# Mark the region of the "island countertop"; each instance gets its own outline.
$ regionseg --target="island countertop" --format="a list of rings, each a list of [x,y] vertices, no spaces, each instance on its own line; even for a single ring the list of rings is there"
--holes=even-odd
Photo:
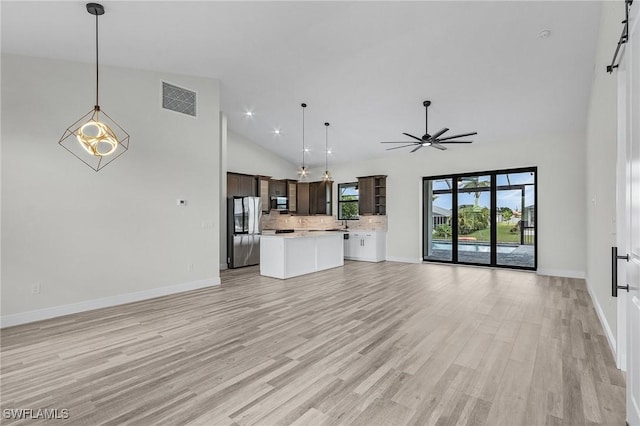
[[[338,231],[304,231],[291,233],[267,234],[263,233],[261,237],[260,260],[260,275],[284,279],[341,266],[344,264],[344,251],[343,238],[344,232]]]
[[[261,237],[268,238],[274,237],[279,238],[302,238],[315,237],[335,235],[342,235],[349,232],[345,230],[299,230],[293,231],[295,232],[279,233],[264,231],[262,232]]]

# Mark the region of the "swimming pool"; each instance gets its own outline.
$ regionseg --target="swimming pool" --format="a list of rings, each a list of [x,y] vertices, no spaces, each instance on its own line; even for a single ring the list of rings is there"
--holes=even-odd
[[[459,243],[458,246],[458,251],[485,253],[490,253],[490,246],[487,244],[481,244]],[[452,251],[452,243],[444,243],[438,242],[436,243],[432,243],[432,249],[439,250],[443,250]],[[513,252],[518,247],[510,246],[505,246],[497,245],[497,253],[504,254],[508,254]]]

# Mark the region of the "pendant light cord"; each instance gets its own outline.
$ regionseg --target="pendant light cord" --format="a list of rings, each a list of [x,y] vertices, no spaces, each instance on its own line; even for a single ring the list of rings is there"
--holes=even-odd
[[[302,149],[303,147],[302,154],[302,167],[304,170],[305,166],[305,144],[304,140],[305,132],[305,111],[306,105],[307,104],[303,103],[301,105],[303,109],[302,110]]]
[[[96,102],[95,109],[98,110],[100,109],[99,104],[99,56],[98,29],[98,19],[99,15],[97,13],[96,16],[96,69]]]
[[[328,129],[329,123],[325,123],[325,128],[326,132],[325,139],[325,171],[328,171]]]

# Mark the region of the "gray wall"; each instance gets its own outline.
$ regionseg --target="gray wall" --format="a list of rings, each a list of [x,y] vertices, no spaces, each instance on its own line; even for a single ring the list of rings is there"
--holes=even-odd
[[[104,66],[101,70],[101,107],[131,134],[130,150],[97,174],[56,144],[65,129],[94,106],[94,65],[10,55],[2,55],[2,317],[5,324],[50,314],[59,314],[201,286],[219,283],[219,82],[215,80]],[[196,91],[198,95],[198,118],[161,109],[162,80]],[[176,207],[177,198],[187,199],[187,207]],[[40,284],[41,294],[31,294],[33,284]]]
[[[586,201],[585,205],[586,219],[586,275],[587,283],[597,310],[614,351],[617,328],[617,300],[611,297],[611,278],[610,247],[615,245],[616,196],[617,114],[617,73],[610,74],[606,73],[606,67],[610,62],[622,28],[620,23],[624,18],[624,2],[603,2],[594,78],[592,87],[588,120],[586,150]]]
[[[227,171],[232,172],[270,176],[275,179],[292,179],[297,180],[297,170],[299,166],[291,163],[272,152],[232,131],[228,131],[227,154]],[[318,172],[316,177],[320,179],[320,172]]]
[[[223,145],[226,147],[225,154],[225,160],[223,164],[226,180],[226,171],[246,174],[270,176],[275,179],[297,179],[297,166],[287,161],[261,146],[231,131],[227,130],[226,135],[226,140]],[[222,230],[220,237],[220,269],[226,268],[227,251],[226,246],[226,222],[220,226]],[[221,190],[226,197],[226,181],[224,186]],[[221,212],[226,214],[226,208],[221,205]]]
[[[585,184],[584,135],[561,135],[541,133],[515,144],[510,141],[494,141],[454,147],[446,151],[427,149],[411,154],[406,150],[390,151],[387,156],[376,159],[333,166],[331,171],[336,183],[355,181],[355,177],[376,174],[387,174],[387,211],[388,215],[387,258],[391,260],[417,262],[422,260],[422,177],[452,173],[503,169],[538,165],[538,265],[539,273],[560,276],[585,277],[585,223],[583,213]]]

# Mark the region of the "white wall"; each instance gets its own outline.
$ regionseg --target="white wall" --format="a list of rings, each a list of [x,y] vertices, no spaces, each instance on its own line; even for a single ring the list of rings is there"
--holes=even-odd
[[[261,175],[270,176],[275,179],[292,179],[297,180],[297,174],[298,166],[291,163],[259,145],[229,130],[227,135],[228,139],[227,148],[227,171],[232,172],[254,175]]]
[[[226,171],[244,174],[270,176],[275,179],[297,179],[297,166],[285,160],[274,153],[232,131],[227,129],[225,145],[226,147],[226,161],[221,165],[225,170],[225,178],[226,176]],[[220,235],[220,269],[226,268],[227,262],[227,257],[226,222],[225,222]],[[222,190],[226,194],[226,182],[225,186]],[[224,206],[220,211],[224,211]]]
[[[610,74],[606,72],[606,65],[609,65],[622,28],[621,22],[624,18],[624,2],[603,2],[598,43],[594,78],[592,84],[587,131],[586,156],[586,233],[587,237],[586,256],[586,267],[587,283],[604,327],[615,352],[615,338],[617,330],[616,311],[616,299],[611,297],[611,269],[610,250],[615,244],[616,192],[617,87],[617,73]]]
[[[227,158],[228,136],[228,132],[227,117],[225,113],[221,111],[220,116],[220,184],[219,225],[220,232],[219,237],[219,266],[221,270],[227,269],[227,210]]]
[[[101,107],[132,135],[129,151],[99,172],[94,172],[57,144],[67,126],[92,109],[94,102],[94,65],[8,55],[2,55],[2,318],[5,325],[77,310],[190,288],[219,283],[219,130],[219,82],[215,80],[112,67],[101,66]],[[198,118],[161,109],[161,84],[163,80],[196,91],[198,95]],[[41,294],[31,294],[31,285],[40,284]],[[187,199],[187,207],[176,207],[177,198]]]
[[[531,166],[538,166],[538,273],[583,277],[585,270],[585,225],[583,213],[584,203],[584,135],[548,135],[542,133],[517,143],[505,142],[477,143],[458,147],[454,146],[445,152],[427,148],[412,154],[405,150],[398,150],[387,155],[373,160],[336,165],[331,170],[336,183],[355,181],[355,177],[376,174],[387,174],[387,212],[388,216],[387,259],[392,260],[419,262],[422,258],[422,177],[452,173],[482,171]]]

